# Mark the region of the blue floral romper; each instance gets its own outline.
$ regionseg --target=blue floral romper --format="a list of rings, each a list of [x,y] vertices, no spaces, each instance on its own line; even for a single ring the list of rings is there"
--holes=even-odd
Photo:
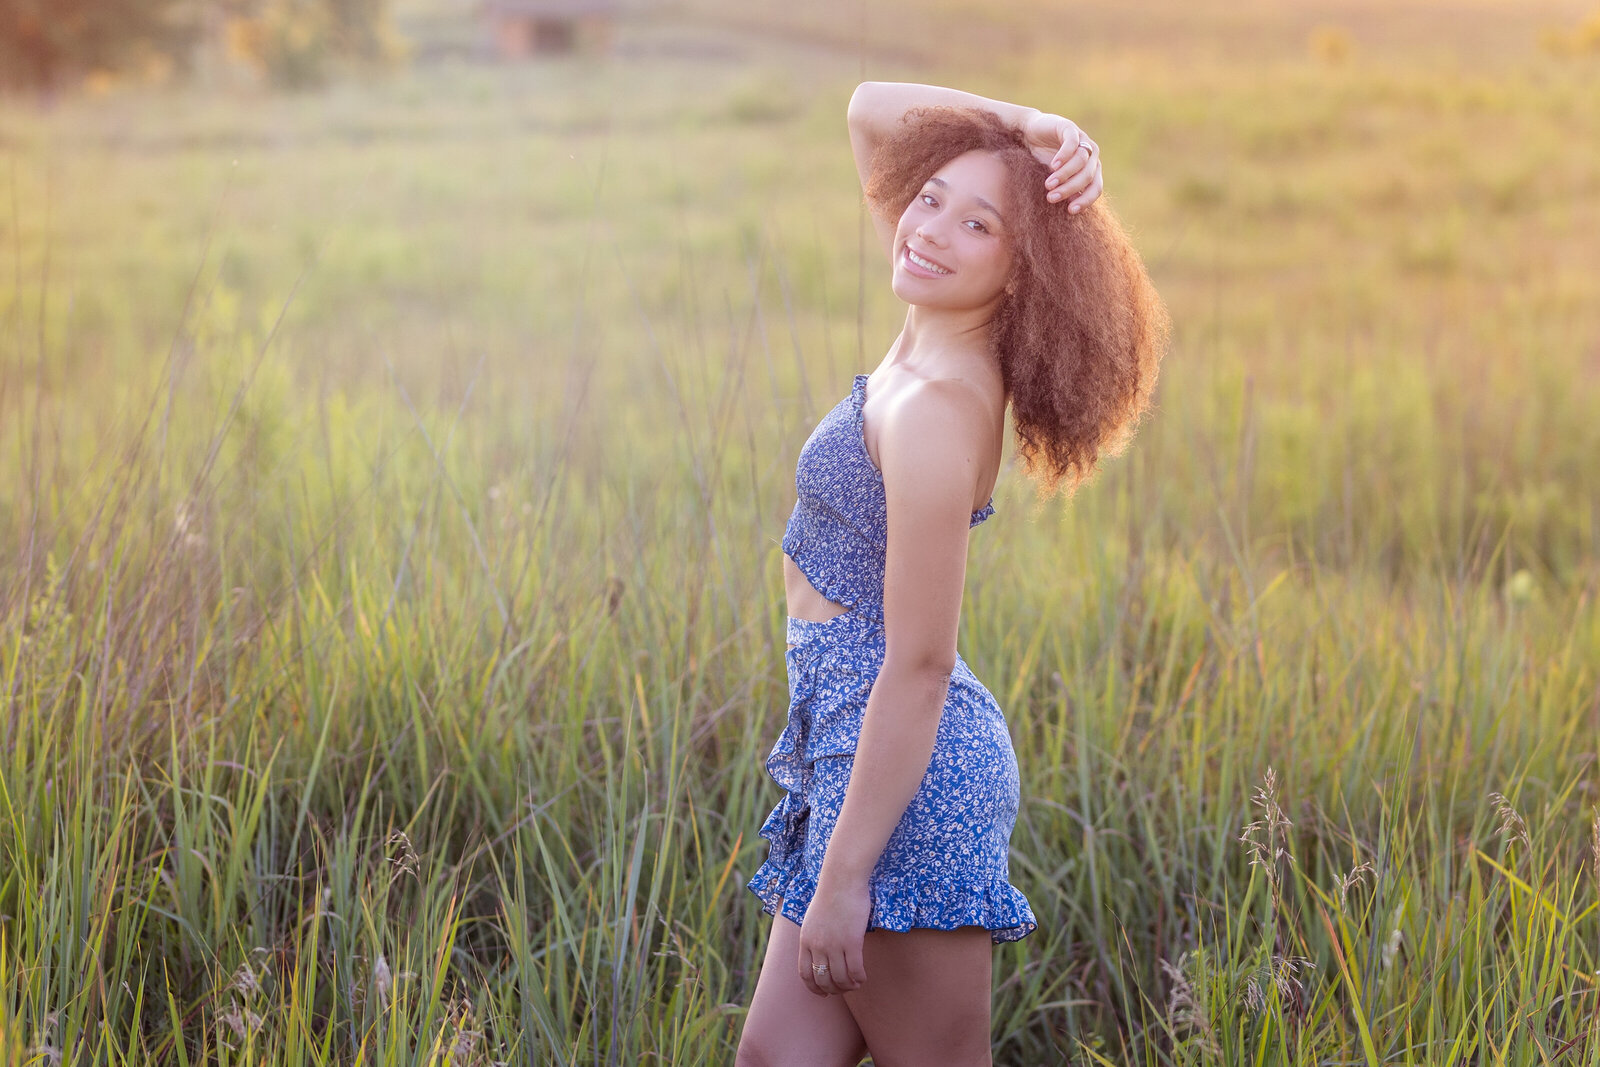
[[[788,721],[766,761],[766,770],[786,792],[759,831],[770,842],[769,857],[747,884],[767,912],[802,922],[817,885],[825,850],[844,800],[868,697],[884,659],[883,586],[887,533],[886,500],[881,476],[866,450],[862,413],[868,375],[856,375],[851,394],[823,418],[801,450],[796,477],[798,500],[787,525],[782,547],[820,593],[848,609],[827,622],[787,619]],[[1019,769],[1000,706],[958,654],[927,773],[871,873],[869,929],[985,927],[995,943],[1022,939],[1038,925],[1025,895],[1009,883],[1008,843],[1019,807]],[[994,512],[992,502],[970,518],[974,527]]]

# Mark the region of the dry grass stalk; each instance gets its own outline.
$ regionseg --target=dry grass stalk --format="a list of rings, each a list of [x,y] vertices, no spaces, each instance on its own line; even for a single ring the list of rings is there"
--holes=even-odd
[[[1303,1016],[1306,1006],[1306,989],[1302,974],[1315,969],[1315,962],[1300,956],[1282,956],[1274,954],[1245,981],[1245,1007],[1254,1015],[1259,1015],[1266,1009],[1268,1002],[1267,990],[1271,988],[1277,992],[1279,1002],[1284,1005],[1286,1014],[1293,1018]]]
[[[1256,791],[1251,801],[1262,809],[1262,816],[1245,827],[1238,840],[1244,844],[1250,855],[1250,865],[1261,869],[1265,875],[1275,906],[1281,904],[1281,882],[1277,864],[1280,859],[1293,864],[1295,859],[1285,846],[1293,825],[1282,809],[1277,797],[1277,780],[1275,770],[1269,766],[1264,775],[1263,784]]]
[[[1175,1034],[1179,1034],[1185,1039],[1194,1040],[1202,1051],[1210,1055],[1219,1055],[1212,1028],[1204,1006],[1184,970],[1191,956],[1186,951],[1175,964],[1163,958],[1158,961],[1162,971],[1171,983],[1166,1011],[1167,1018]]]
[[[1592,824],[1591,843],[1591,869],[1596,885],[1597,890],[1600,890],[1600,811],[1597,811]]]
[[[1520,839],[1526,847],[1531,847],[1531,840],[1525,821],[1506,797],[1498,792],[1492,792],[1488,795],[1494,803],[1496,813],[1501,821],[1498,831],[1499,835],[1507,841]]]
[[[1338,893],[1341,911],[1347,911],[1349,890],[1369,879],[1376,882],[1376,870],[1368,863],[1362,862],[1350,870],[1341,881]]]

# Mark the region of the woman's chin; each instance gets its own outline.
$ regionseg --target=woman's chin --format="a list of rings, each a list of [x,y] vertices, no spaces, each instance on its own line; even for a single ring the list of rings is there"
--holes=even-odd
[[[974,311],[987,305],[983,302],[978,303],[957,298],[952,294],[930,291],[929,287],[917,284],[919,280],[912,276],[904,276],[898,271],[892,280],[891,289],[898,298],[906,304],[930,310],[958,312]]]
[[[896,270],[891,280],[891,289],[898,298],[904,302],[915,306],[931,308],[945,308],[949,301],[941,298],[942,294],[930,290],[923,280],[902,270]]]

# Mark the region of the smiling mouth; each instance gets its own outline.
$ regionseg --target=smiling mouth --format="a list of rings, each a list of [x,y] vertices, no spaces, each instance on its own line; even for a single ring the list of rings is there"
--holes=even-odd
[[[942,275],[948,275],[954,272],[945,267],[917,254],[907,245],[904,250],[908,262],[926,272]]]

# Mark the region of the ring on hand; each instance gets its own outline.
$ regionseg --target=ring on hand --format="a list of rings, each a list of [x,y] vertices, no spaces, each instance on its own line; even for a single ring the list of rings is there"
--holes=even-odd
[[[1093,155],[1096,149],[1093,143],[1085,139],[1080,136],[1078,142],[1078,146],[1086,149],[1091,156]]]
[[[814,964],[812,968],[814,975],[819,978],[826,976],[829,972],[829,965],[825,963],[821,964]]]

